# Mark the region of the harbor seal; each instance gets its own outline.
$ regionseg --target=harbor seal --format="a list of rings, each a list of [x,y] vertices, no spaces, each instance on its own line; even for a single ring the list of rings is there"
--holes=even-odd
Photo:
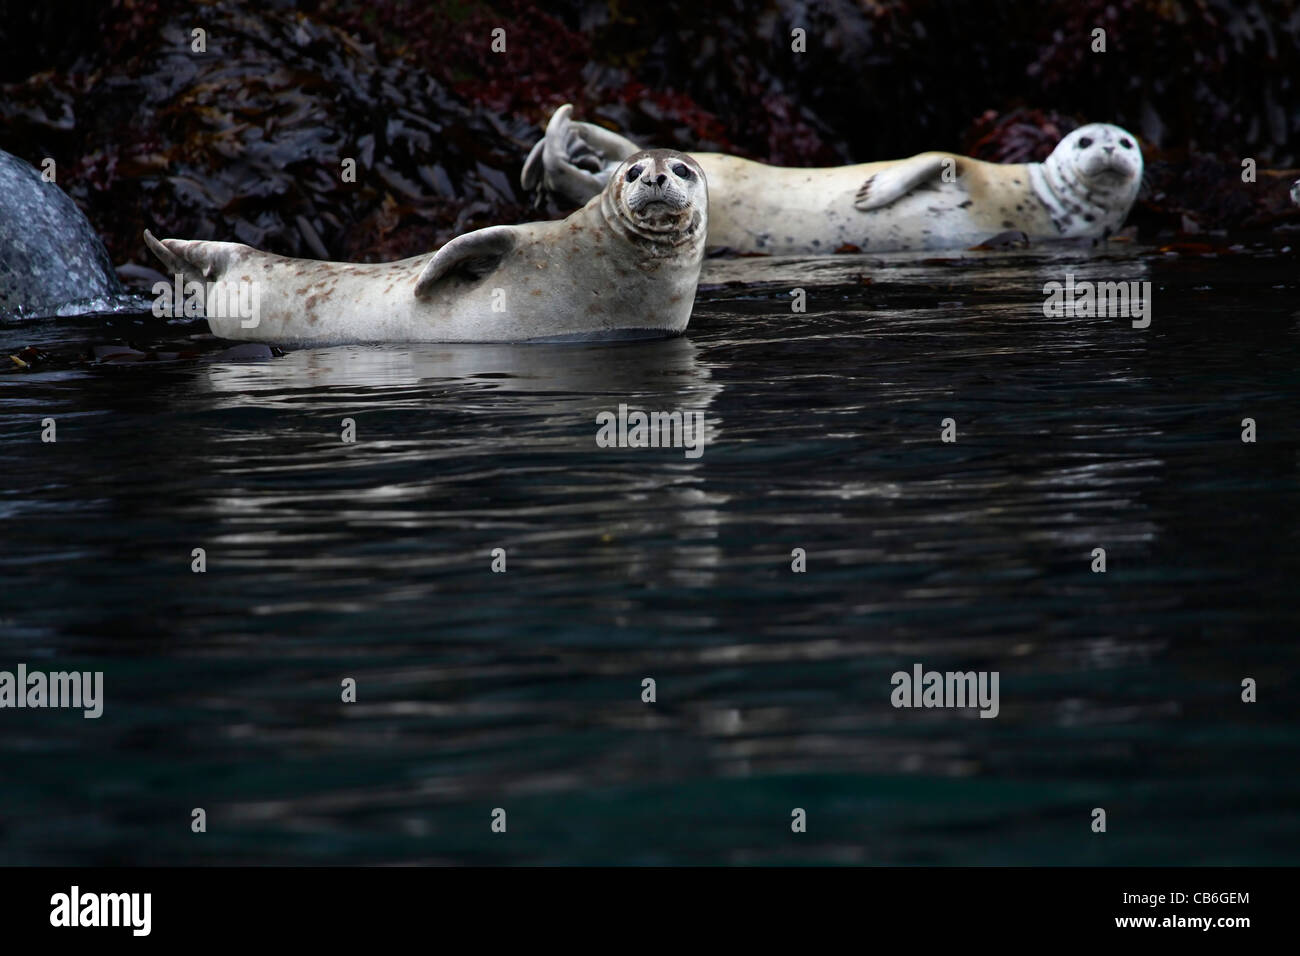
[[[172,272],[183,274],[186,283],[206,284],[203,309],[213,333],[226,338],[306,345],[370,342],[507,342],[659,336],[683,333],[689,321],[702,262],[707,225],[707,184],[700,166],[688,156],[667,149],[636,152],[619,163],[597,196],[564,220],[487,228],[457,237],[433,253],[384,264],[354,264],[285,258],[236,243],[153,238],[146,230],[145,242]],[[228,306],[247,285],[252,289],[245,302],[255,303],[255,318]]]
[[[45,181],[37,170],[19,158],[0,150],[0,318],[28,318],[85,313],[111,307],[110,300],[125,295],[102,241],[73,200],[54,183]]]
[[[967,247],[1008,231],[1022,232],[1031,240],[1107,237],[1120,228],[1140,189],[1144,163],[1136,137],[1117,126],[1096,123],[1078,128],[1062,139],[1044,163],[996,164],[945,152],[927,152],[905,159],[830,168],[776,167],[724,154],[693,153],[708,179],[711,200],[708,247],[741,253],[820,254],[850,248],[863,251],[924,250]],[[532,148],[520,177],[525,190],[542,185],[570,201],[581,202],[602,186],[613,166],[639,147],[613,132],[571,119],[571,106],[562,106],[553,114],[543,138]]]

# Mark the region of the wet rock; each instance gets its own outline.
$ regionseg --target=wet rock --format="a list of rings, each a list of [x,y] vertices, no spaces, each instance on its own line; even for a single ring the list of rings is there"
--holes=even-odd
[[[222,350],[208,357],[208,361],[221,362],[251,362],[268,361],[273,358],[276,354],[271,347],[260,343],[245,343]]]
[[[102,242],[78,207],[57,185],[57,163],[50,168],[56,181],[46,181],[41,172],[17,157],[0,150],[0,318],[19,318],[54,315],[70,303],[121,294],[122,288]]]

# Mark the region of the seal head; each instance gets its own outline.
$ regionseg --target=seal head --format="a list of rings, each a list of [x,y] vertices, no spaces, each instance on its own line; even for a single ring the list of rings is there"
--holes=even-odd
[[[1139,190],[1143,173],[1143,161],[1137,138],[1120,127],[1102,123],[1092,123],[1078,128],[1063,138],[1045,162],[1030,169],[1035,191],[1049,211],[1056,226],[1065,237],[1095,235],[1100,224],[1103,237],[1119,229]]]
[[[639,151],[623,161],[613,172],[601,196],[601,211],[609,225],[631,240],[674,249],[703,243],[707,225],[707,184],[703,170],[695,160],[686,154],[666,149]]]
[[[1084,182],[1105,187],[1123,186],[1140,180],[1143,170],[1142,156],[1135,137],[1120,127],[1102,123],[1092,123],[1076,129],[1061,140],[1045,164],[1072,168]]]

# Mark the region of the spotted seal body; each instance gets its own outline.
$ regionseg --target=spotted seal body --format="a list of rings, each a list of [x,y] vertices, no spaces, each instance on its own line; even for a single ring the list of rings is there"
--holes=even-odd
[[[76,204],[54,183],[44,181],[36,169],[13,155],[0,150],[0,317],[15,318],[39,317],[80,310],[74,304],[121,295],[123,290],[102,242]]]
[[[355,342],[504,342],[678,334],[688,325],[702,261],[707,224],[707,186],[698,164],[686,155],[663,149],[635,153],[618,165],[599,194],[565,220],[487,228],[454,239],[434,253],[385,264],[354,264],[293,259],[262,252],[238,243],[146,238],[148,245],[171,271],[183,273],[186,282],[252,285],[257,314],[254,321],[206,295],[203,307],[213,333],[226,338],[309,345]]]
[[[866,251],[925,250],[971,246],[1001,232],[1018,231],[1035,240],[1108,236],[1120,228],[1140,188],[1143,165],[1137,139],[1117,126],[1091,123],[1068,134],[1044,163],[1002,165],[942,152],[927,152],[907,159],[829,168],[777,167],[723,154],[692,154],[708,177],[711,201],[708,246],[743,253],[796,254],[831,253],[849,246]],[[567,105],[553,115],[545,136],[532,150],[520,179],[527,189],[542,184],[572,201],[580,201],[601,185],[612,163],[637,146],[602,128],[571,120]]]

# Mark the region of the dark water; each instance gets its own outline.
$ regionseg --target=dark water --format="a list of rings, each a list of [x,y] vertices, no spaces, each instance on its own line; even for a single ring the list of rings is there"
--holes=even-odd
[[[0,710],[0,863],[676,863],[1059,864],[1300,863],[1300,707],[1297,703],[1300,474],[1300,290],[1294,250],[1276,247],[1209,256],[1132,252],[711,262],[689,334],[679,340],[599,346],[346,348],[300,351],[260,364],[187,363],[173,367],[61,368],[0,376],[3,451],[0,668],[102,669],[107,703],[98,721],[67,711]],[[1082,278],[1152,281],[1155,315],[1146,332],[1119,318],[1044,318],[1042,284],[1070,271]],[[1000,672],[1000,715],[892,708],[890,674],[913,667]],[[706,450],[596,448],[594,415],[623,403],[650,410],[702,409],[709,425]],[[86,324],[0,329],[4,354],[30,342],[114,340]],[[128,333],[138,341],[190,332],[151,325]],[[789,289],[807,289],[808,313],[791,314]],[[1240,702],[1242,678],[1258,680],[1258,703]],[[1092,808],[1107,809],[1108,833],[1090,832]],[[57,419],[57,444],[40,442],[42,418]],[[1107,574],[1090,572],[1092,548],[1107,549]],[[808,811],[808,833],[790,832],[793,807]],[[193,807],[207,809],[208,832],[190,832]],[[807,549],[807,573],[791,573],[791,549]],[[940,443],[940,421],[955,418],[958,441]],[[1258,442],[1241,442],[1242,418],[1257,420]],[[357,680],[358,702],[339,702],[345,677]],[[657,680],[657,704],[640,701],[644,677]],[[489,831],[495,807],[507,810],[507,833]],[[207,573],[190,572],[195,547],[207,549]],[[341,419],[356,420],[356,444],[340,441]],[[496,547],[507,550],[507,572],[489,570]]]

